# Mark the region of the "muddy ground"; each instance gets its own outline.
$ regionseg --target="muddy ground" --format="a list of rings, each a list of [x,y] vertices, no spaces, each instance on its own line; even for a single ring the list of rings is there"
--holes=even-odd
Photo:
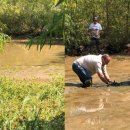
[[[93,75],[93,86],[85,89],[80,87],[80,82],[78,78],[74,72],[72,71],[71,66],[72,62],[79,57],[66,57],[65,62],[65,77],[66,81],[65,86],[66,84],[65,91],[65,113],[66,111],[65,118],[65,130],[130,130],[130,85],[126,83],[130,82],[130,57],[128,56],[123,56],[117,55],[119,56],[112,56],[112,60],[109,64],[107,68],[108,68],[108,72],[111,78],[112,79],[118,82],[122,82],[125,83],[118,87],[108,87],[101,81],[100,80],[97,75]]]
[[[5,45],[4,52],[0,54],[0,76],[3,76],[11,78],[20,79],[24,79],[28,80],[33,79],[41,81],[46,81],[50,80],[53,75],[62,74],[64,73],[64,45],[60,43],[58,44],[52,45],[50,49],[50,45],[45,45],[41,51],[37,50],[37,46],[36,45],[32,45],[32,46],[29,50],[27,46],[26,48],[26,42],[29,40],[27,39],[14,39]]]

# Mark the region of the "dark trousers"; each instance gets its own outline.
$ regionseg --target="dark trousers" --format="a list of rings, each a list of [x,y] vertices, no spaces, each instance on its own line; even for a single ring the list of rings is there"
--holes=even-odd
[[[97,52],[100,54],[101,53],[99,48],[100,40],[99,38],[91,38],[90,49],[90,53],[93,53],[91,52],[93,44],[93,42],[96,46]]]
[[[91,83],[92,79],[90,72],[79,64],[80,63],[73,63],[72,66],[73,71],[77,74],[81,82],[85,85],[86,81],[90,80]]]

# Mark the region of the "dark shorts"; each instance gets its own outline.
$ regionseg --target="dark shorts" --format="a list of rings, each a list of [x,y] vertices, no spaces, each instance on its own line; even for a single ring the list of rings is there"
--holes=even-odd
[[[88,82],[90,82],[90,85],[86,85],[88,86],[92,85],[91,84],[92,79],[90,71],[81,66],[79,63],[73,63],[72,66],[73,71],[77,74],[80,80],[84,85],[89,84]]]

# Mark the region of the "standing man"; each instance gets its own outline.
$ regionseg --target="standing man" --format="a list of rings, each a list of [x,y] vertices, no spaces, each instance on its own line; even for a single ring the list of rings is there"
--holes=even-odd
[[[101,25],[100,24],[99,22],[98,24],[98,18],[96,17],[93,18],[93,23],[90,24],[89,29],[88,31],[91,39],[90,48],[90,52],[91,54],[92,43],[94,42],[95,43],[98,54],[100,54],[101,53],[99,48],[100,40],[100,33],[102,29]]]
[[[92,74],[93,76],[96,72],[97,74],[102,81],[108,85],[112,83],[112,81],[111,81],[109,76],[107,72],[106,66],[110,61],[111,59],[109,55],[107,54],[103,54],[105,55],[89,55],[83,56],[73,62],[72,67],[73,71],[77,74],[80,80],[83,84],[83,87],[89,87],[92,83]]]

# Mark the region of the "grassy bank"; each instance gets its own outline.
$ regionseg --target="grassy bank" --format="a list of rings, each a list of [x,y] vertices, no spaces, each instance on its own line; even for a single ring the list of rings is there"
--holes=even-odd
[[[64,79],[62,75],[55,77],[53,80],[46,84],[44,83],[39,83],[30,81],[23,81],[13,80],[1,77],[0,80],[0,129],[5,130],[63,130],[64,128]]]

